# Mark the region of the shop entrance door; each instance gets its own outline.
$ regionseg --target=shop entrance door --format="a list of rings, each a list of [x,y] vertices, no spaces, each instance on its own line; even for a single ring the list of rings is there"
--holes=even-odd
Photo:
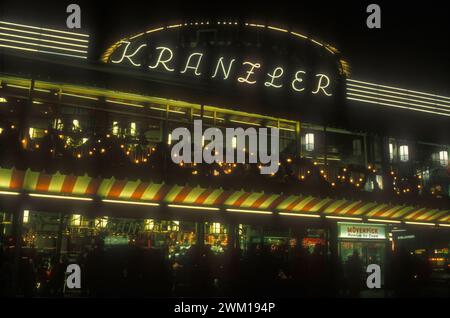
[[[384,277],[386,244],[385,242],[363,241],[352,241],[339,241],[339,253],[342,264],[345,265],[349,258],[355,251],[358,252],[360,259],[365,271],[369,264],[375,264],[379,265],[381,269],[381,273],[382,283],[384,283]]]

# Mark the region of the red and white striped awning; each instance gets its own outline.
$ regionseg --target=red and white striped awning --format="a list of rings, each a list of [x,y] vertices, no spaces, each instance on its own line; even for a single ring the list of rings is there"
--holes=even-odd
[[[25,191],[31,193],[39,193],[82,196],[87,197],[96,196],[105,199],[151,202],[158,202],[170,204],[180,204],[200,206],[279,211],[293,213],[306,213],[348,217],[362,217],[392,220],[450,223],[450,209],[443,210],[409,205],[395,205],[384,203],[357,201],[342,199],[321,198],[311,196],[272,194],[261,192],[250,192],[231,190],[224,190],[220,188],[208,188],[161,184],[136,180],[120,180],[113,178],[94,178],[87,176],[64,175],[59,173],[49,174],[42,172],[27,171],[0,168],[0,191]]]

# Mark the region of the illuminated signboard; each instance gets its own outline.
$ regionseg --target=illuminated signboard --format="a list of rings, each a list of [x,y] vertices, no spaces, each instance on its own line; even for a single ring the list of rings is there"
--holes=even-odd
[[[386,239],[386,233],[384,225],[373,224],[357,223],[342,223],[338,222],[338,238],[365,239]]]
[[[241,105],[246,100],[256,103],[262,108],[266,104],[288,107],[295,103],[297,110],[299,104],[309,105],[313,102],[324,104],[331,103],[337,94],[340,80],[340,65],[337,50],[332,47],[292,31],[266,26],[217,23],[213,25],[175,25],[153,29],[120,40],[106,51],[101,60],[106,63],[115,67],[134,69],[137,74],[156,79],[160,83],[176,84],[201,90],[214,92],[215,101],[232,98]]]

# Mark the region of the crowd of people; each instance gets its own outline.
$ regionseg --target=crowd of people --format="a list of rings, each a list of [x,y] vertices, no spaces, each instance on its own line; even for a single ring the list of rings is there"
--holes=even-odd
[[[219,254],[213,253],[210,245],[192,245],[183,257],[169,259],[163,249],[146,248],[127,246],[105,248],[101,240],[97,240],[95,245],[80,252],[76,259],[69,261],[66,255],[59,257],[46,258],[31,252],[22,255],[19,261],[16,283],[13,279],[13,262],[14,250],[2,248],[0,252],[0,292],[2,296],[49,297],[185,297],[257,296],[286,297],[360,297],[363,290],[367,290],[365,264],[356,250],[346,259],[333,258],[322,245],[317,244],[311,253],[300,244],[293,247],[256,244],[251,245],[245,253],[237,248],[230,248]],[[415,296],[430,280],[431,269],[425,259],[400,250],[394,254],[390,263],[385,265],[383,290],[386,297],[407,296]],[[75,293],[65,287],[66,270],[68,263],[77,263],[81,269],[81,289]]]

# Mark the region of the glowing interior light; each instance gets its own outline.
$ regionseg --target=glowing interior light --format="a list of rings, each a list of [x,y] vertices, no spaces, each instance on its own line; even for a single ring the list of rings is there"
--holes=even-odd
[[[238,120],[231,119],[230,122],[238,123],[243,124],[257,126],[261,126],[261,124],[257,123],[249,122]]]
[[[442,166],[447,166],[449,162],[448,157],[448,151],[443,150],[438,153],[439,159],[439,164]]]
[[[279,127],[274,126],[270,125],[267,125],[268,128],[276,128],[280,130],[295,132],[296,130],[291,128]]]
[[[73,119],[72,124],[72,130],[79,130],[80,128],[80,124],[78,119]]]
[[[331,219],[336,219],[351,220],[362,221],[362,218],[357,217],[353,217],[337,216],[328,216],[328,215],[324,217]]]
[[[141,108],[145,107],[143,105],[131,103],[118,101],[112,100],[107,99],[106,102],[107,102],[123,105],[131,106]]]
[[[172,141],[172,135],[170,132],[168,135],[168,140],[167,141],[168,145],[171,145]]]
[[[227,208],[226,211],[231,212],[245,213],[254,214],[267,214],[265,215],[273,214],[273,212],[269,211],[252,210],[238,209]]]
[[[75,200],[86,201],[90,201],[94,200],[92,198],[82,197],[68,196],[58,195],[42,194],[34,193],[30,193],[29,196],[34,197],[46,198],[55,199],[60,199]]]
[[[29,219],[29,210],[24,210],[23,213],[23,223],[28,223]]]
[[[394,145],[391,143],[389,143],[389,158],[391,162],[394,158]]]
[[[395,220],[379,219],[368,219],[369,222],[373,222],[388,223],[394,223],[398,224],[402,222],[401,221]]]
[[[36,88],[33,89],[36,91],[50,93],[51,91],[46,89]]]
[[[95,97],[91,97],[82,95],[67,93],[61,93],[61,95],[67,96],[80,98],[92,100],[97,100],[99,99]]]
[[[29,134],[30,139],[33,139],[35,136],[35,128],[31,127],[29,129],[28,135]]]
[[[437,225],[440,225],[438,226],[445,227],[450,227],[450,224],[443,224],[441,223]]]
[[[284,216],[288,216],[303,217],[320,218],[321,216],[317,214],[308,214],[296,213],[284,212],[280,212],[277,214]]]
[[[11,84],[7,84],[8,87],[16,88],[21,89],[29,89],[29,86],[23,86]]]
[[[406,221],[405,220],[405,224],[416,225],[432,226],[436,226],[434,225],[436,224],[432,223],[418,222]]]
[[[112,134],[114,135],[118,135],[119,131],[119,123],[117,121],[113,121],[112,130]]]
[[[195,206],[183,205],[172,204],[168,204],[168,207],[174,208],[191,209],[204,210],[217,211],[220,209],[215,207]]]
[[[0,191],[0,195],[13,195],[15,196],[20,194],[19,192],[9,191]]]
[[[400,161],[407,162],[409,159],[409,149],[408,145],[403,145],[399,147],[399,149]]]
[[[120,58],[116,60],[111,60],[112,63],[116,63],[117,64],[122,63],[122,62],[125,58],[133,65],[137,67],[141,66],[141,63],[137,63],[132,60],[132,56],[133,58],[142,48],[147,46],[147,44],[143,44],[141,45],[135,50],[129,54],[127,54],[127,52],[130,46],[131,42],[127,41],[122,41],[122,44],[125,44],[125,47]]]
[[[137,129],[136,122],[131,122],[130,125],[130,135],[132,136],[136,136],[137,134]]]
[[[106,216],[98,218],[95,219],[95,223],[98,227],[102,228],[105,228],[107,226],[108,222],[108,217]]]
[[[81,226],[82,218],[83,217],[79,214],[73,214],[71,218],[71,225],[74,226]]]
[[[181,24],[176,24],[174,25],[170,25],[166,27],[168,28],[175,28],[180,27],[183,25]]]
[[[130,201],[120,200],[106,199],[102,199],[102,202],[118,204],[134,205],[149,206],[159,206],[159,203],[148,202],[140,201]]]
[[[305,135],[305,147],[306,151],[313,151],[314,149],[314,133],[308,133],[306,134]]]
[[[151,106],[150,109],[166,112],[167,110],[169,113],[173,113],[184,114],[182,115],[187,114],[183,111],[170,109],[168,111],[166,108],[162,108],[156,107]],[[207,118],[206,116],[203,117]],[[196,114],[193,115],[196,116]]]

